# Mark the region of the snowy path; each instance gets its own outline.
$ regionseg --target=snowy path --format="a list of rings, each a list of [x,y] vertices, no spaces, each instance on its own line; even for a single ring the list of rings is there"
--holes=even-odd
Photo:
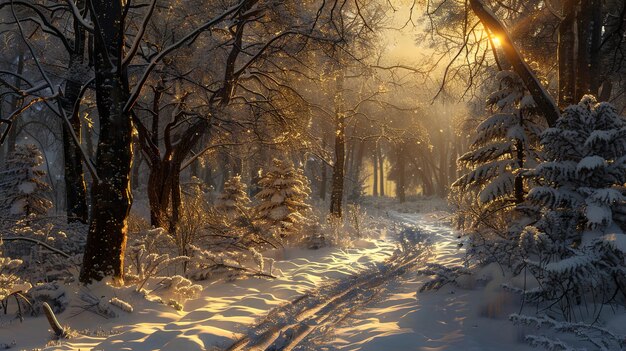
[[[486,287],[481,286],[474,280],[463,281],[464,288],[446,287],[436,292],[418,293],[419,289],[428,278],[420,274],[415,270],[410,270],[394,282],[380,299],[353,314],[326,336],[312,341],[307,348],[313,350],[385,351],[403,350],[438,351],[442,350],[511,351],[535,350],[522,342],[523,336],[520,330],[508,321],[508,314],[518,311],[511,309],[512,296],[500,293],[499,271],[491,271],[490,281]],[[392,213],[398,222],[418,226],[431,240],[431,254],[429,261],[448,266],[461,264],[464,255],[454,231],[431,217],[421,215]],[[488,269],[485,274],[490,275]]]
[[[65,313],[60,316],[61,322],[75,329],[101,330],[105,333],[88,336],[83,334],[43,350],[131,350],[136,351],[159,350],[167,351],[236,350],[386,350],[421,350],[426,351],[449,350],[530,350],[521,341],[521,334],[507,319],[509,312],[506,296],[468,280],[463,289],[447,287],[437,292],[417,293],[427,278],[416,271],[425,261],[454,266],[462,263],[463,254],[454,231],[430,215],[390,213],[390,217],[397,223],[420,228],[410,239],[403,252],[397,250],[398,238],[381,238],[374,240],[360,240],[353,249],[326,248],[319,250],[291,249],[280,253],[276,265],[280,277],[270,280],[253,278],[231,282],[216,282],[208,285],[200,298],[186,302],[185,312],[174,312],[170,307],[153,303],[147,304],[139,295],[133,302],[137,311],[111,320],[99,321],[91,314],[72,317]],[[21,344],[17,348],[40,347],[41,341]],[[416,244],[426,237],[428,250]],[[499,286],[495,270],[490,285]]]
[[[396,277],[406,273],[409,269],[417,265],[426,258],[426,251],[412,242],[405,251],[398,251],[391,257],[376,267],[315,290],[300,297],[290,303],[272,310],[264,320],[249,330],[247,334],[227,350],[288,350],[297,349],[299,345],[306,345],[309,340],[326,332],[349,315],[366,305],[379,295],[384,285]]]

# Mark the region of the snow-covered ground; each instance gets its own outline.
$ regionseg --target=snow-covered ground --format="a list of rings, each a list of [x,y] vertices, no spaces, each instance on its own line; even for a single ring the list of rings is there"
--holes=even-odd
[[[357,313],[336,328],[330,338],[326,340],[323,349],[330,350],[422,350],[426,351],[447,350],[528,350],[533,349],[522,343],[523,338],[519,328],[508,321],[508,314],[513,312],[511,297],[494,288],[499,272],[493,272],[493,289],[478,287],[474,281],[464,281],[464,286],[460,288],[449,286],[437,291],[418,293],[420,288],[428,278],[419,274],[416,270],[412,270],[398,278],[381,298]],[[433,255],[430,260],[446,266],[462,265],[463,251],[459,246],[459,239],[451,229],[438,221],[437,216],[391,213],[398,221],[417,226],[430,237]]]
[[[490,286],[499,286],[497,271],[485,270],[487,287],[469,279],[462,281],[463,288],[447,286],[436,292],[418,293],[419,289],[428,278],[416,272],[426,260],[446,265],[460,265],[464,256],[455,232],[432,215],[391,212],[386,215],[399,224],[418,227],[428,240],[430,256],[421,251],[410,252],[398,250],[398,238],[393,235],[357,241],[352,249],[328,248],[317,250],[290,249],[274,253],[276,279],[251,278],[229,282],[219,281],[206,285],[201,297],[187,302],[183,311],[179,312],[168,306],[149,301],[131,290],[102,289],[92,292],[97,295],[117,294],[136,308],[132,313],[119,311],[119,318],[106,319],[82,310],[79,304],[58,315],[61,323],[78,332],[70,339],[46,344],[51,338],[45,318],[28,318],[22,323],[14,321],[0,325],[0,343],[13,344],[15,349],[76,350],[201,350],[226,349],[238,341],[236,349],[253,349],[255,339],[268,338],[264,347],[271,344],[277,349],[363,350],[526,350],[521,333],[506,319],[509,313],[515,312],[513,298]],[[297,342],[284,341],[295,338]]]

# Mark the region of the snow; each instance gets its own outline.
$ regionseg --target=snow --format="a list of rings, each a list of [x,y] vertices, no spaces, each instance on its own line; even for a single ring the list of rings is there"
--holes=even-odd
[[[622,252],[626,253],[626,234],[621,233],[617,234],[615,233],[611,233],[613,234],[608,234],[603,237],[602,240],[608,243],[614,248]]]
[[[518,287],[523,287],[521,278],[504,277],[497,264],[488,265],[472,276],[465,276],[437,291],[417,292],[430,278],[419,273],[417,269],[408,269],[400,274],[386,276],[387,266],[403,256],[398,250],[399,237],[393,227],[418,227],[417,239],[426,238],[428,251],[418,257],[416,268],[430,262],[452,267],[463,267],[466,241],[445,222],[446,213],[431,205],[437,212],[417,214],[386,210],[387,223],[393,223],[376,238],[356,240],[350,248],[328,247],[317,250],[290,248],[264,252],[264,257],[273,259],[275,279],[250,278],[231,281],[216,280],[203,282],[203,290],[198,297],[188,300],[181,312],[131,287],[113,288],[104,284],[93,285],[89,289],[66,285],[68,294],[90,296],[97,301],[98,308],[115,312],[116,318],[105,318],[84,310],[85,303],[80,303],[75,299],[65,312],[57,314],[61,324],[76,331],[72,338],[44,346],[51,339],[45,317],[29,317],[22,323],[0,319],[0,344],[15,342],[17,349],[41,348],[45,350],[162,350],[167,351],[224,349],[246,335],[261,335],[254,329],[271,311],[278,312],[307,298],[324,305],[304,304],[306,317],[299,322],[290,314],[276,315],[275,323],[292,323],[307,330],[298,349],[335,350],[532,350],[523,340],[526,330],[511,323],[508,316],[519,311],[519,298],[502,288],[502,283],[509,282]],[[273,345],[287,344],[300,329],[296,328],[279,333]],[[364,288],[344,298],[334,292],[353,288],[357,276]],[[603,237],[617,247],[626,248],[626,240],[622,234]],[[380,284],[368,284],[381,278],[386,277]],[[338,302],[323,294],[338,296]]]
[[[598,168],[603,167],[606,165],[606,160],[599,156],[589,156],[580,160],[577,166],[577,170],[578,172],[585,171],[592,171]]]
[[[520,331],[507,321],[508,314],[514,312],[511,295],[500,291],[498,281],[491,282],[490,289],[478,289],[476,280],[471,279],[465,280],[463,288],[447,288],[434,292],[418,293],[419,288],[429,279],[413,272],[393,283],[388,295],[358,313],[340,327],[335,329],[333,339],[328,342],[336,350],[486,350],[532,350],[529,346],[522,344],[519,335]],[[462,265],[464,250],[460,249],[456,233],[430,216],[409,214],[391,213],[390,215],[405,223],[416,225],[428,232],[432,240],[434,260],[443,265]],[[498,276],[497,270],[491,275]]]
[[[606,206],[592,205],[588,205],[585,210],[585,214],[587,219],[590,224],[596,224],[600,225],[612,223],[612,214],[611,209]]]
[[[95,350],[153,350],[159,348],[163,350],[204,350],[212,345],[225,346],[232,342],[245,331],[246,327],[273,308],[283,304],[326,282],[345,278],[372,267],[389,257],[396,248],[396,244],[385,237],[370,240],[362,239],[357,242],[356,248],[325,248],[318,250],[293,248],[268,252],[264,255],[275,258],[274,271],[279,277],[273,280],[254,278],[230,282],[218,281],[208,282],[199,298],[187,301],[184,310],[179,312],[164,304],[148,301],[132,289],[121,291],[115,289],[115,295],[108,289],[98,287],[91,295],[104,296],[107,302],[115,297],[125,302],[135,310],[131,313],[119,313],[117,318],[106,319],[89,312],[82,311],[82,304],[76,303],[65,312],[58,315],[61,324],[87,334],[94,334],[98,329],[102,335],[77,335],[61,344],[48,347],[43,350],[83,350],[95,348]],[[48,326],[44,318],[27,318],[22,325],[17,321],[8,322],[0,319],[0,343],[15,340],[19,349],[41,347],[49,340]],[[81,290],[73,285],[74,291]]]
[[[33,182],[27,182],[29,181],[21,183],[18,186],[18,190],[24,194],[30,194],[34,192],[36,190],[37,186],[38,185]]]

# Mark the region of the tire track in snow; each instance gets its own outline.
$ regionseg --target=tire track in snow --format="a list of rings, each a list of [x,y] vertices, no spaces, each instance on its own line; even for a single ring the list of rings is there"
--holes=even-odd
[[[425,260],[428,255],[428,250],[424,242],[424,236],[421,231],[416,228],[406,229],[400,239],[402,249],[397,250],[395,254],[377,267],[307,293],[287,304],[274,309],[258,324],[249,329],[246,335],[227,348],[228,351],[249,350],[258,350],[277,351],[297,349],[298,345],[306,344],[308,338],[314,334],[324,333],[329,328],[374,299],[383,289],[384,285]]]

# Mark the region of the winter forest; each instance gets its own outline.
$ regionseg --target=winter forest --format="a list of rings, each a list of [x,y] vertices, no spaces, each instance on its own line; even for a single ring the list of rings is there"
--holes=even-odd
[[[0,0],[0,349],[17,350],[511,350],[626,350],[626,0],[609,0]]]

